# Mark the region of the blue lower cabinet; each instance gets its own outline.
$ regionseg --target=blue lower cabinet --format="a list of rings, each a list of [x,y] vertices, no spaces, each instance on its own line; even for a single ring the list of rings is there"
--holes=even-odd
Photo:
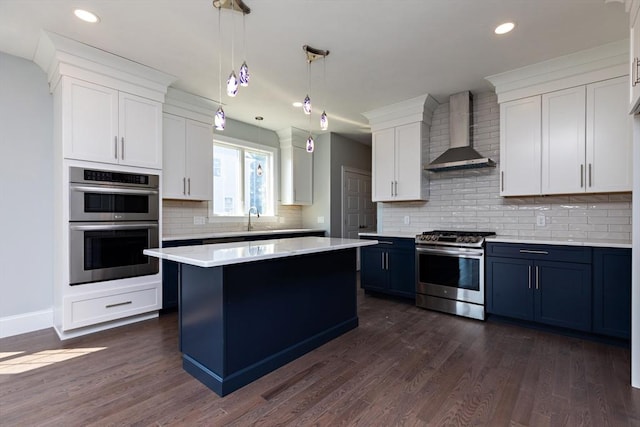
[[[487,313],[587,332],[591,331],[591,312],[592,290],[591,263],[591,248],[574,248],[552,247],[541,245],[526,245],[496,244],[488,243],[487,254],[498,253],[510,255],[506,257],[487,256],[486,264]]]
[[[620,338],[629,339],[631,326],[631,249],[595,248],[593,252],[593,331],[596,333]]]
[[[379,240],[379,245],[362,247],[360,259],[361,266],[360,275],[361,287],[365,290],[414,299],[416,282],[415,269],[415,244],[414,239],[402,238],[367,237],[361,238]]]

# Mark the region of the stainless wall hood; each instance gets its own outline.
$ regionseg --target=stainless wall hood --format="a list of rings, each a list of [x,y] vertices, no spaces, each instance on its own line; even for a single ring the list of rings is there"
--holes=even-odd
[[[471,95],[469,91],[465,91],[451,96],[449,106],[450,110],[449,121],[450,148],[423,169],[435,172],[439,172],[460,169],[491,167],[495,167],[496,163],[489,158],[482,156],[471,147],[472,136],[471,132],[472,128],[471,120],[472,116],[471,103]]]

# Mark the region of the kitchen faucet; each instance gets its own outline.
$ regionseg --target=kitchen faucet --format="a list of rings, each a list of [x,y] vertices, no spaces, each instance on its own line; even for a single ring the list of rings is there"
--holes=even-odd
[[[260,215],[259,212],[258,212],[256,207],[250,207],[248,213],[248,224],[247,231],[251,231],[253,228],[251,222],[251,215],[252,211],[259,219]]]

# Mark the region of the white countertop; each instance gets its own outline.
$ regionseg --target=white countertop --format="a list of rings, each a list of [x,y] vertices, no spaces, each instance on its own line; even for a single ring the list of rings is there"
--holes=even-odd
[[[192,239],[209,239],[233,237],[249,237],[253,235],[272,235],[276,236],[279,234],[289,234],[313,232],[326,232],[322,229],[269,229],[265,230],[242,231],[230,232],[202,233],[170,236],[164,236],[161,241],[191,240]]]
[[[598,247],[621,248],[632,248],[632,242],[624,242],[619,240],[597,239],[579,239],[563,238],[541,237],[527,237],[505,236],[493,236],[486,238],[486,242],[488,243],[492,242],[522,244],[536,244],[557,245],[580,246]]]
[[[374,232],[363,232],[358,234],[359,236],[366,237],[385,237],[406,238],[415,239],[416,235],[421,233],[417,232],[413,233],[403,232],[384,232],[380,233]]]
[[[146,255],[201,267],[212,267],[286,257],[360,247],[377,244],[377,240],[368,240],[316,237],[299,237],[297,238],[276,239],[257,241],[246,241],[240,242],[185,246],[172,248],[165,248],[147,249],[142,252]]]

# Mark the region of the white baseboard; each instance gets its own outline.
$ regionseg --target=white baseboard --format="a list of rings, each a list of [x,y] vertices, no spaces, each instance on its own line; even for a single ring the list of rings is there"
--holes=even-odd
[[[0,318],[0,338],[7,337],[53,327],[53,310],[51,307],[50,309],[21,314],[20,315],[8,316]]]

